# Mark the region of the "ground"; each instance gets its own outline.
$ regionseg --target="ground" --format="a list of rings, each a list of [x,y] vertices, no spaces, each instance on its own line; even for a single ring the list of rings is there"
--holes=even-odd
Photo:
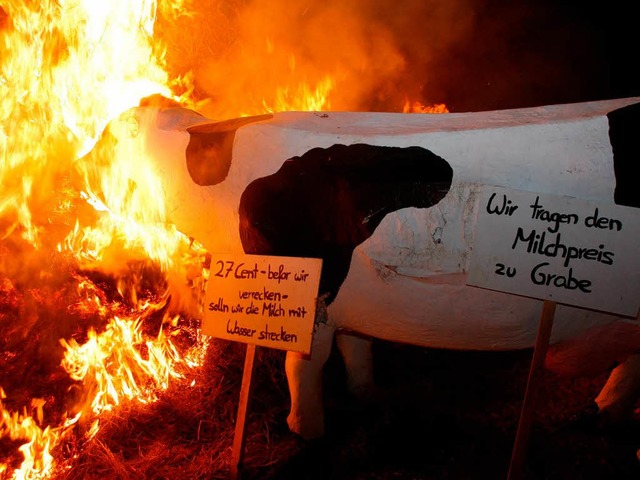
[[[295,440],[295,453],[288,459],[276,459],[268,466],[252,465],[250,459],[246,463],[246,478],[277,479],[506,479],[508,471],[532,354],[531,350],[512,352],[461,352],[429,349],[379,342],[375,344],[376,375],[382,392],[373,403],[366,406],[350,400],[344,391],[341,365],[337,356],[332,357],[325,371],[327,417],[325,438],[314,441]],[[544,372],[536,396],[534,417],[526,455],[525,479],[610,479],[623,480],[640,478],[640,460],[636,456],[640,445],[640,424],[636,419],[615,428],[600,429],[595,421],[593,400],[606,379],[606,375],[591,378],[569,379]],[[257,391],[254,409],[274,408],[261,402]],[[292,435],[281,430],[277,428],[282,442]],[[283,423],[286,410],[278,414]],[[247,455],[251,456],[249,440]]]
[[[326,433],[320,440],[304,440],[287,429],[289,398],[284,368],[285,352],[263,348],[257,350],[256,363],[240,480],[506,480],[507,478],[533,350],[509,352],[467,352],[432,349],[374,341],[375,373],[380,392],[365,404],[354,400],[345,391],[343,364],[334,350],[324,371]],[[116,480],[163,479],[198,480],[229,479],[235,427],[246,345],[213,338],[204,365],[173,384],[155,403],[122,405],[110,415],[101,416],[99,434],[87,441],[81,434],[89,425],[78,425],[75,437],[54,452],[60,466],[52,480]],[[523,478],[513,477],[508,480],[640,480],[640,414],[616,427],[603,428],[595,422],[593,400],[606,380],[606,374],[588,378],[561,378],[545,370],[536,393],[531,432],[525,454],[526,466]]]

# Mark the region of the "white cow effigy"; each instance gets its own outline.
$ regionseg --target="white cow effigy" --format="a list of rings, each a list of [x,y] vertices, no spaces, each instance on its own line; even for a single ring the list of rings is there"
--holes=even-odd
[[[291,394],[290,429],[308,439],[324,433],[321,374],[336,332],[352,392],[365,391],[373,384],[370,337],[428,347],[481,350],[507,350],[533,347],[543,307],[539,300],[466,285],[480,193],[488,185],[629,206],[640,207],[637,136],[640,132],[640,97],[594,102],[475,113],[413,114],[334,112],[294,112],[215,122],[183,108],[140,107],[127,115],[137,123],[163,183],[169,219],[184,233],[197,239],[211,252],[293,256],[323,258],[319,295],[326,300],[326,312],[317,317],[310,357],[288,351],[285,366]],[[600,410],[617,417],[631,412],[640,392],[640,325],[637,319],[558,304],[546,366],[571,375],[600,372],[619,362],[597,400]]]

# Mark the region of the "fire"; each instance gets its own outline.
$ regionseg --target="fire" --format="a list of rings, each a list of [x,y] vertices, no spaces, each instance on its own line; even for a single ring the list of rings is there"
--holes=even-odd
[[[45,475],[50,472],[54,464],[54,460],[50,452],[51,447],[57,443],[68,429],[77,419],[72,420],[57,428],[47,427],[43,429],[39,427],[37,423],[42,423],[43,418],[42,407],[44,402],[40,399],[33,399],[32,406],[36,411],[35,415],[38,421],[24,409],[23,413],[10,413],[3,408],[0,400],[0,410],[2,422],[0,432],[2,436],[7,435],[13,440],[18,439],[29,439],[29,442],[24,444],[19,448],[25,459],[19,471],[14,472],[14,478],[37,478],[37,475]],[[0,474],[4,474],[7,470],[7,464],[0,464]],[[0,398],[7,397],[0,387]],[[29,472],[39,472],[35,476]]]
[[[198,334],[199,297],[207,278],[207,251],[166,222],[162,190],[145,147],[145,126],[126,111],[141,104],[162,106],[177,104],[198,110],[215,119],[289,110],[357,109],[360,93],[374,91],[379,77],[402,68],[404,61],[385,36],[354,22],[337,1],[325,13],[288,3],[284,11],[271,10],[270,2],[258,0],[232,14],[215,17],[221,24],[234,23],[240,41],[221,37],[206,48],[215,55],[203,62],[178,48],[194,44],[192,23],[223,9],[216,0],[205,0],[199,17],[191,9],[190,0],[0,0],[0,277],[0,371],[0,440],[16,447],[0,461],[0,478],[46,478],[56,470],[56,452],[69,437],[91,438],[99,431],[99,416],[126,402],[151,402],[174,380],[201,364],[208,343]],[[314,42],[302,48],[288,34],[296,22],[302,22]],[[429,109],[417,103],[406,112],[446,112],[443,104]],[[339,17],[343,27],[329,33],[319,25]],[[351,36],[360,40],[348,49],[342,47]],[[374,67],[369,51],[374,52],[383,67]],[[169,63],[166,45],[170,41],[175,48]],[[40,365],[26,377],[24,372],[31,363]],[[265,21],[264,11],[271,12],[273,22]],[[287,28],[276,27],[279,15]],[[52,384],[53,393],[44,391],[44,384]],[[164,23],[161,32],[156,31],[159,19]]]
[[[302,83],[294,87],[280,87],[276,89],[276,94],[273,101],[273,105],[270,105],[267,100],[263,100],[264,112],[274,113],[280,111],[322,111],[331,109],[330,96],[334,83],[331,77],[324,77],[314,88],[306,83]]]
[[[448,113],[449,111],[445,104],[441,104],[425,105],[418,101],[410,101],[408,98],[405,102],[403,109],[403,113],[422,113],[433,114]]]
[[[145,402],[154,401],[157,397],[157,392],[166,389],[171,378],[180,378],[181,374],[172,365],[184,361],[176,346],[161,331],[156,338],[149,338],[141,332],[142,320],[122,319],[114,317],[101,335],[90,329],[88,336],[88,341],[81,345],[73,338],[69,342],[61,340],[66,349],[63,366],[73,379],[87,383],[94,383],[85,393],[91,401],[90,407],[95,415],[119,405],[121,397]],[[146,351],[146,357],[141,354],[142,346]]]
[[[60,334],[63,357],[59,364],[68,374],[66,398],[32,398],[30,410],[18,404],[26,392],[3,391],[0,406],[0,437],[27,442],[18,448],[24,460],[0,463],[3,478],[44,478],[56,468],[52,452],[80,420],[87,421],[126,399],[149,402],[174,379],[199,362],[206,343],[197,338],[184,339],[184,300],[197,282],[204,282],[202,249],[165,223],[161,190],[141,149],[119,150],[117,137],[130,134],[131,124],[111,122],[109,132],[113,139],[110,149],[91,156],[93,163],[82,160],[110,120],[152,95],[188,104],[189,84],[184,78],[170,78],[164,64],[164,51],[152,38],[158,5],[152,1],[9,1],[2,1],[0,29],[0,177],[3,188],[0,205],[2,296],[0,303],[0,322],[9,331],[3,361],[20,358],[19,342],[41,335],[44,328]],[[183,1],[161,6],[165,15],[184,14]],[[58,333],[51,326],[47,314],[62,320]],[[53,345],[45,345],[50,351],[38,353],[48,358],[56,356]],[[74,399],[69,411],[64,410],[64,402]],[[4,374],[12,377],[8,362]],[[61,375],[52,367],[50,375]],[[19,285],[29,285],[26,293]]]

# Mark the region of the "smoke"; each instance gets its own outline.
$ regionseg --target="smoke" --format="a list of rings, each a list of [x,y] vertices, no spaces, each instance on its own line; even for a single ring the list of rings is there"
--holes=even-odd
[[[340,0],[310,1],[273,0],[233,1],[207,0],[195,4],[193,14],[171,25],[163,24],[157,29],[168,46],[168,63],[174,71],[194,71],[197,94],[208,102],[203,108],[209,116],[224,118],[244,114],[259,114],[266,110],[303,109],[300,97],[326,94],[328,99],[322,108],[334,110],[401,111],[406,100],[418,100],[424,103],[439,102],[436,91],[432,96],[423,91],[429,76],[439,75],[430,66],[466,37],[475,18],[468,0],[441,2],[436,0],[380,1],[357,0],[346,2]]]
[[[636,94],[638,74],[633,72],[629,60],[618,52],[620,42],[633,35],[624,29],[632,15],[622,9],[602,9],[575,1],[563,2],[524,0],[298,0],[203,0],[192,4],[193,14],[172,23],[166,22],[157,30],[168,46],[168,64],[174,72],[194,71],[197,97],[207,100],[200,110],[210,117],[223,118],[288,109],[312,109],[318,103],[299,104],[300,97],[327,94],[328,102],[322,105],[322,110],[400,111],[407,100],[429,104],[445,103],[450,111],[488,110],[573,102]],[[617,75],[622,90],[612,83],[611,73]]]

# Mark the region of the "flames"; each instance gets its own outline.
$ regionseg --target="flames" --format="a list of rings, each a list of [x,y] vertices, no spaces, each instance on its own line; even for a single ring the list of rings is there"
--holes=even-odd
[[[332,108],[330,98],[337,97],[342,108],[356,105],[340,85],[354,77],[347,65],[357,64],[356,74],[369,62],[361,49],[341,57],[336,69],[314,69],[289,50],[285,39],[265,30],[252,48],[227,47],[234,61],[210,60],[196,73],[208,80],[196,84],[191,65],[180,65],[178,46],[168,67],[166,43],[172,35],[155,33],[157,20],[176,27],[174,35],[193,34],[184,24],[195,19],[188,0],[161,1],[143,0],[0,0],[0,307],[0,478],[44,478],[56,471],[55,454],[72,435],[90,438],[99,430],[100,416],[126,401],[153,402],[173,379],[183,378],[191,368],[201,364],[207,343],[198,332],[199,296],[207,279],[207,251],[166,222],[162,191],[144,147],[144,127],[121,113],[146,101],[160,106],[175,103],[219,116],[229,117],[287,110],[326,110]],[[237,17],[243,26],[240,37],[249,29],[261,31],[269,25],[253,9]],[[246,62],[252,57],[265,58],[274,69],[259,72],[247,70]],[[378,51],[395,69],[402,60],[386,46]],[[214,91],[225,78],[238,81],[225,91],[224,102]],[[407,102],[407,111],[426,112],[427,107]],[[261,88],[246,83],[242,78],[258,79]],[[324,58],[322,51],[311,51],[311,57]],[[125,137],[141,142],[118,142]]]
[[[411,101],[407,99],[403,107],[403,113],[424,113],[433,114],[448,113],[449,111],[445,104],[424,105],[418,101]]]
[[[67,373],[66,388],[57,398],[30,398],[28,407],[17,404],[33,393],[2,390],[0,437],[20,443],[21,463],[11,454],[0,465],[3,478],[43,478],[56,467],[52,453],[78,422],[93,421],[87,437],[96,432],[98,415],[126,400],[149,402],[172,380],[199,362],[205,343],[196,337],[185,341],[185,316],[180,316],[178,300],[206,276],[201,267],[203,250],[165,222],[161,191],[149,168],[149,161],[135,145],[128,152],[118,148],[117,137],[129,134],[130,125],[114,123],[109,132],[114,141],[95,164],[82,161],[110,120],[140,102],[141,98],[156,95],[186,104],[190,86],[185,78],[170,78],[164,65],[164,52],[153,40],[153,28],[158,6],[153,1],[12,1],[2,2],[0,97],[0,224],[3,248],[0,256],[3,287],[0,317],[8,339],[4,349],[3,382],[11,380],[10,360],[21,359],[20,342],[34,342],[44,333],[61,335],[58,347],[44,341],[45,352],[27,348],[28,361],[57,359],[57,367],[46,369],[44,380]],[[175,2],[164,12],[175,16],[184,12],[181,4]],[[137,183],[131,183],[134,168],[145,173],[135,175]]]

